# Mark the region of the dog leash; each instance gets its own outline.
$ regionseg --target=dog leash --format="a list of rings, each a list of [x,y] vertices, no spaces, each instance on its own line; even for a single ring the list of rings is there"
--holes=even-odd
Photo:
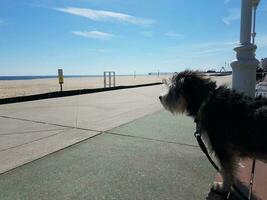
[[[212,159],[209,154],[207,149],[202,139],[201,134],[201,127],[199,123],[195,120],[196,124],[196,133],[195,131],[194,135],[202,151],[206,156],[212,165],[216,170],[218,172],[220,172],[220,170],[218,166],[216,164]],[[252,183],[250,186],[249,197],[247,197],[234,185],[232,185],[232,187],[242,198],[242,200],[251,200],[252,194]],[[227,194],[227,200],[230,196],[231,192],[229,192],[228,196]],[[252,170],[253,170],[253,175],[255,166]]]
[[[253,159],[252,167],[251,172],[250,184],[249,195],[249,200],[253,199],[252,198],[252,193],[253,185],[254,175],[256,163],[256,159]]]

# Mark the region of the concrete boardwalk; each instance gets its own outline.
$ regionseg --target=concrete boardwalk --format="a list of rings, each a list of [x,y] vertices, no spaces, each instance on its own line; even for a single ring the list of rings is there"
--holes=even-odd
[[[212,182],[215,172],[207,161],[205,157],[196,145],[191,133],[194,129],[191,119],[183,116],[178,117],[174,117],[164,111],[160,111],[131,122],[108,131],[68,148],[49,155],[3,174],[0,177],[0,199],[10,200],[17,199],[88,199],[143,200],[161,199],[170,200],[206,199],[205,198],[209,189],[209,184]]]
[[[1,172],[0,179],[0,199],[93,199],[134,199],[160,199],[169,200],[205,199],[209,186],[213,179],[215,172],[197,146],[193,138],[194,126],[193,122],[190,118],[183,116],[174,117],[170,114],[162,110],[157,98],[161,90],[161,85],[152,87],[140,88],[48,100],[0,106],[1,115],[0,120],[1,131],[0,140],[0,168]],[[83,141],[74,145],[77,141]]]
[[[195,126],[191,118],[183,116],[173,116],[163,110],[158,100],[158,95],[161,91],[161,86],[148,87],[100,93],[14,104],[0,106],[0,199],[111,199],[196,199],[222,199],[212,193],[206,198],[210,184],[213,180],[215,172],[198,147],[193,136]],[[266,181],[265,174],[266,166],[258,161],[254,182],[254,193],[262,199],[266,199],[265,189]],[[241,169],[240,180],[248,187],[251,164],[245,164],[245,170]]]
[[[136,88],[132,89],[106,92],[60,98],[20,103],[5,105],[0,105],[0,173],[4,172],[31,161],[39,158],[73,144],[101,133],[102,132],[126,123],[143,116],[161,109],[161,105],[158,101],[158,95],[161,90],[161,86],[151,86],[153,87]]]

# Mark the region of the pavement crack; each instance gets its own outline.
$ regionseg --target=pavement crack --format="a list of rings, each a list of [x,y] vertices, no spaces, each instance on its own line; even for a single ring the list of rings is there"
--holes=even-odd
[[[66,128],[77,129],[79,130],[92,131],[96,132],[101,133],[102,131],[91,129],[78,127],[76,126],[72,126],[59,124],[53,123],[45,122],[34,120],[20,118],[14,117],[12,117],[0,115],[1,118],[10,119],[24,121],[28,122],[37,123],[41,124],[50,125]]]
[[[2,136],[11,135],[20,135],[34,133],[49,132],[53,131],[66,130],[62,128],[58,129],[60,128],[56,129],[52,129],[42,130],[28,131],[16,132],[2,133],[1,132],[0,137]]]
[[[98,133],[94,135],[79,141],[72,144],[66,146],[62,148],[55,151],[54,151],[42,156],[30,161],[29,161],[17,166],[3,172],[0,172],[0,176],[4,174],[6,174],[17,169],[27,165],[33,162],[36,162],[40,160],[53,154],[55,154],[61,151],[63,151],[73,146],[78,145],[83,142],[87,141],[98,136],[102,135],[104,132],[100,131],[102,132],[99,131]],[[22,146],[21,144],[20,146]]]
[[[116,133],[108,131],[103,132],[106,134],[108,134],[120,136],[127,137],[136,138],[140,139],[153,141],[165,143],[180,145],[185,146],[197,148],[200,148],[198,147],[200,146],[191,144],[176,142],[168,141],[164,140],[149,138],[139,136],[135,136],[123,134]]]
[[[57,133],[44,137],[39,138],[35,140],[30,141],[19,145],[14,146],[4,149],[0,150],[0,152],[2,152],[12,149],[23,146],[29,144],[39,141],[45,139],[52,137],[56,135],[60,134],[65,131],[65,129]]]

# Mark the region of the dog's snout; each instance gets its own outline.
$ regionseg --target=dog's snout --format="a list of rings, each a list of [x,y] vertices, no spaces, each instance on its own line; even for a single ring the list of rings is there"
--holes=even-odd
[[[159,96],[159,100],[163,99],[162,98],[162,96]]]

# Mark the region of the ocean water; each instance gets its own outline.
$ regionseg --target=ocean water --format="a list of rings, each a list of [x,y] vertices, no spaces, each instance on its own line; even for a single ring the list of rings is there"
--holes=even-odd
[[[0,76],[0,80],[25,80],[42,79],[58,78],[58,76],[54,76],[50,75],[51,76]],[[64,75],[64,78],[73,78],[90,77],[103,77],[103,75]],[[148,74],[136,74],[136,76],[142,76],[153,75],[151,76],[155,75],[151,73]],[[116,76],[133,76],[133,74],[123,74],[117,75],[116,73]],[[164,74],[159,74],[162,75],[166,75]]]
[[[0,80],[25,80],[42,79],[58,78],[58,76],[0,76]],[[88,77],[103,77],[100,75],[67,75],[63,77],[66,78],[71,78]]]

